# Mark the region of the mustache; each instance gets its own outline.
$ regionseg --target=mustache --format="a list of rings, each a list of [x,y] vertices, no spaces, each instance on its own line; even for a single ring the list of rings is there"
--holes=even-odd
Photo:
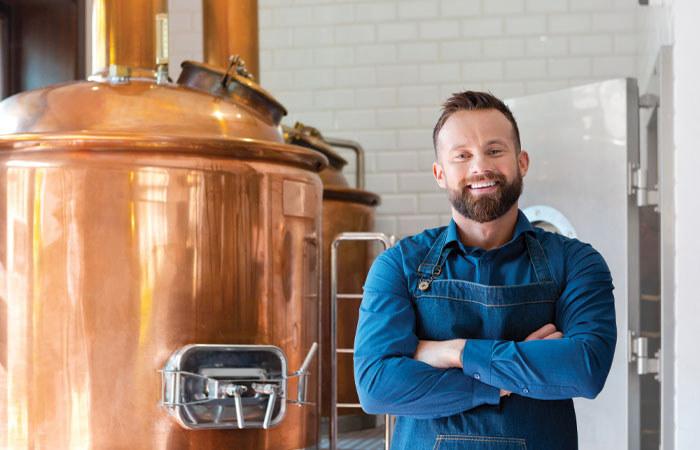
[[[460,187],[463,189],[467,188],[471,184],[487,180],[493,180],[497,181],[501,185],[505,185],[507,180],[503,174],[496,172],[489,172],[482,175],[477,175],[468,179],[467,179],[462,182]]]

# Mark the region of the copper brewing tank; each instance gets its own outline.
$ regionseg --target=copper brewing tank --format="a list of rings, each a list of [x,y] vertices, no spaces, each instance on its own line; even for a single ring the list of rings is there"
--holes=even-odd
[[[323,282],[321,308],[322,322],[321,329],[322,343],[322,417],[330,417],[331,388],[330,319],[331,310],[330,301],[330,256],[332,241],[338,234],[346,232],[374,231],[375,208],[379,205],[380,197],[375,193],[361,189],[350,187],[342,172],[348,162],[328,144],[334,140],[325,140],[320,131],[297,122],[294,128],[283,127],[285,140],[289,143],[306,147],[319,151],[328,159],[329,165],[320,173],[323,183],[322,230],[323,242],[322,278]],[[338,293],[361,293],[365,278],[374,256],[366,242],[350,242],[343,244],[338,263]],[[360,299],[343,299],[338,302],[338,338],[337,348],[353,349],[355,333],[359,314]],[[338,353],[338,386],[337,403],[359,403],[354,383],[352,353]],[[351,408],[340,408],[337,414],[341,416],[362,414],[362,410]],[[363,164],[357,164],[358,180],[363,180]],[[348,145],[357,145],[348,141]],[[363,185],[361,181],[355,184]]]
[[[284,421],[270,429],[186,430],[161,408],[161,369],[173,351],[188,344],[258,344],[278,346],[286,355],[290,371],[299,368],[313,342],[319,341],[318,274],[322,185],[318,174],[327,160],[317,152],[285,144],[278,126],[285,109],[257,85],[239,74],[193,63],[186,64],[179,85],[155,77],[160,68],[148,56],[135,60],[117,59],[91,79],[20,93],[0,103],[0,264],[3,270],[0,303],[0,398],[0,449],[300,449],[318,444],[318,357],[312,362],[307,399],[317,406],[288,406]],[[97,2],[107,13],[123,15],[103,22],[123,24],[131,19],[126,14],[149,14],[155,10],[139,0],[138,8],[116,8],[117,2]]]

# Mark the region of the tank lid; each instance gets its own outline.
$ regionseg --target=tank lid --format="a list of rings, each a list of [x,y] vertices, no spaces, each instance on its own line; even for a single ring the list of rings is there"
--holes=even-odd
[[[289,144],[297,145],[316,150],[325,155],[329,162],[329,166],[338,171],[349,163],[327,143],[318,129],[304,124],[300,122],[296,122],[293,128],[288,126],[282,126],[284,139]]]
[[[237,55],[233,55],[228,69],[224,71],[217,67],[204,63],[189,61],[185,61],[181,64],[182,70],[177,82],[179,85],[223,97],[227,97],[242,103],[269,117],[275,125],[279,125],[281,120],[287,113],[286,108],[271,95],[253,80],[253,76],[247,72],[245,62]]]
[[[200,90],[195,90],[172,83],[160,84],[151,79],[141,78],[133,71],[123,82],[108,78],[93,77],[93,81],[81,81],[46,87],[19,93],[0,102],[0,135],[47,133],[82,133],[115,134],[119,133],[181,137],[194,137],[248,139],[284,143],[278,121],[283,110],[271,106],[266,112],[257,100],[245,101],[241,98],[217,96]]]
[[[365,204],[369,206],[378,206],[381,202],[381,198],[378,194],[368,191],[349,187],[333,186],[324,186],[323,195],[324,200],[332,200]]]

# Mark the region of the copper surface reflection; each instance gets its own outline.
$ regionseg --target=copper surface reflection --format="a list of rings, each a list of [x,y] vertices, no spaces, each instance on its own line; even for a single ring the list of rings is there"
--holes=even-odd
[[[290,367],[299,367],[312,343],[318,341],[318,246],[321,204],[321,180],[312,167],[316,156],[302,151],[308,166],[278,162],[295,155],[279,156],[272,148],[252,159],[199,155],[186,145],[172,143],[168,153],[147,151],[148,143],[124,141],[122,151],[88,151],[95,142],[69,141],[52,142],[17,156],[4,151],[0,178],[6,206],[0,213],[5,245],[0,250],[1,261],[7,272],[6,305],[6,395],[3,399],[2,448],[169,449],[220,448],[255,449],[302,449],[318,443],[318,407],[289,407],[285,421],[273,429],[187,431],[160,408],[159,369],[175,349],[191,343],[276,345],[286,353]],[[317,403],[319,368],[315,362],[309,385],[309,400]],[[285,197],[296,201],[294,209],[285,208]]]
[[[116,65],[147,69],[154,69],[156,61],[156,23],[155,18],[156,14],[167,12],[167,0],[121,0],[117,1],[103,0],[93,0],[92,32],[93,36],[92,55],[93,73],[107,69],[112,65]],[[154,45],[144,45],[144,42],[152,42]]]
[[[167,80],[166,48],[156,49],[156,14],[167,10],[167,0],[95,0],[93,59],[95,73],[87,80],[22,92],[0,102],[0,219],[0,266],[5,272],[0,288],[0,381],[8,386],[0,395],[0,448],[27,449],[297,449],[318,446],[320,357],[313,361],[307,389],[310,406],[288,408],[286,418],[272,429],[186,430],[161,408],[160,369],[174,351],[188,344],[232,344],[275,345],[285,353],[289,368],[298,369],[312,344],[319,341],[319,279],[322,187],[318,173],[327,163],[325,156],[284,143],[278,124],[287,110],[234,63],[228,72],[196,63],[186,63],[181,85]],[[295,380],[289,382],[288,391],[296,392]]]
[[[321,414],[325,417],[331,416],[331,378],[332,374],[330,346],[331,334],[331,305],[330,288],[331,284],[330,259],[332,242],[339,233],[372,231],[374,227],[375,209],[381,199],[376,193],[350,187],[342,172],[348,162],[328,143],[335,140],[326,140],[317,129],[297,122],[294,127],[283,127],[283,133],[286,142],[314,149],[328,158],[329,164],[320,174],[324,186],[322,214],[323,239],[322,258],[322,269],[321,334],[323,345],[321,349],[322,370],[321,375],[323,380],[321,393],[322,403]],[[374,256],[367,242],[351,242],[344,245],[338,261],[338,293],[357,294],[362,292],[362,285]],[[337,306],[337,348],[350,349],[354,347],[354,339],[361,299],[341,299]],[[356,392],[353,373],[352,353],[339,353],[337,357],[337,402],[358,404],[359,400]],[[363,414],[358,408],[340,408],[338,415],[348,415]],[[359,164],[359,154],[363,152],[360,145],[351,141],[343,141],[353,145],[358,155],[358,171],[364,165]],[[364,179],[364,173],[360,173],[360,179]]]
[[[284,141],[274,120],[265,113],[232,99],[172,84],[160,85],[150,82],[133,80],[129,85],[112,85],[103,82],[81,81],[29,91],[12,96],[0,103],[0,134],[39,133],[72,133],[76,135],[87,133],[119,133],[125,135],[167,136],[172,137],[248,138],[277,143]]]

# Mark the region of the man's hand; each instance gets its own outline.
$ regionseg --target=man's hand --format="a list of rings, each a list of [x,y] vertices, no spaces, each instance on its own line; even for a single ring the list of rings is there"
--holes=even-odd
[[[547,324],[526,337],[523,342],[535,340],[546,339],[559,339],[563,337],[563,335],[561,332],[557,331],[555,325],[551,324]],[[500,397],[506,396],[512,393],[501,388]]]
[[[445,341],[436,341],[420,340],[416,349],[413,359],[426,363],[436,368],[444,369],[455,368],[462,368],[462,353],[466,340],[464,339],[454,339]],[[544,339],[559,339],[563,337],[563,334],[556,330],[555,324],[547,324],[526,337],[523,342]],[[501,389],[501,396],[510,395],[509,391]]]
[[[413,359],[424,362],[436,368],[445,369],[462,367],[461,356],[466,340],[464,339],[455,339],[444,341],[436,341],[420,340],[416,349]]]
[[[563,337],[563,335],[561,332],[557,331],[555,325],[550,323],[545,325],[532,333],[525,338],[524,342],[533,340],[548,339],[559,339]]]

